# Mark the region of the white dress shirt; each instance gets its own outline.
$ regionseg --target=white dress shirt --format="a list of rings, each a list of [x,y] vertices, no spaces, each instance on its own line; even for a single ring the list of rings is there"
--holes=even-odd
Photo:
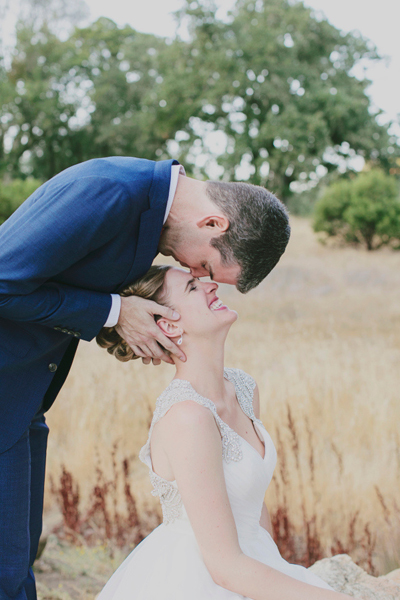
[[[183,165],[171,165],[171,174],[169,192],[163,224],[165,223],[169,215],[175,194],[178,182],[179,174],[186,175]],[[114,327],[118,322],[121,306],[121,296],[118,294],[111,294],[112,302],[111,308],[106,322],[103,327]]]

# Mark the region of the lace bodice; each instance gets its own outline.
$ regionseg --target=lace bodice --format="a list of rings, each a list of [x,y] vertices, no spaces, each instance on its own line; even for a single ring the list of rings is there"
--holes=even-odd
[[[225,423],[219,416],[213,402],[197,393],[188,381],[175,378],[158,398],[152,420],[146,444],[141,449],[139,455],[140,460],[149,466],[150,478],[153,488],[151,493],[155,496],[159,496],[163,513],[163,523],[167,524],[172,522],[182,514],[182,501],[175,481],[169,481],[153,472],[150,453],[150,441],[152,432],[155,425],[168,411],[173,405],[181,401],[192,400],[210,409],[220,430],[222,441],[222,457],[225,462],[240,461],[243,455],[240,436]],[[224,370],[224,377],[234,384],[238,401],[243,411],[253,422],[257,422],[262,425],[261,421],[255,417],[253,406],[253,393],[255,386],[255,382],[253,378],[241,370],[228,368]]]

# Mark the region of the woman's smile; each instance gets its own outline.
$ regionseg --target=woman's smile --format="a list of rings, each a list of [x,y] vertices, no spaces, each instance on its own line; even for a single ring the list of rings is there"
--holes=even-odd
[[[210,310],[215,311],[220,310],[227,309],[227,306],[223,304],[221,300],[217,297],[215,297],[211,302],[209,305]]]

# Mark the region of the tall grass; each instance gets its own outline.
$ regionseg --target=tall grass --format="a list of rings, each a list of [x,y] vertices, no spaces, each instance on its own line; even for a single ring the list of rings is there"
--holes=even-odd
[[[276,534],[284,537],[285,519],[289,519],[291,540],[297,540],[297,558],[315,544],[314,555],[349,550],[354,558],[377,573],[383,573],[400,565],[400,368],[400,254],[385,250],[374,253],[351,249],[341,249],[318,244],[306,220],[293,219],[293,233],[289,247],[280,263],[263,284],[245,297],[228,286],[221,286],[220,296],[241,316],[228,335],[226,366],[240,367],[255,377],[260,389],[262,419],[278,448],[278,466],[265,499],[275,522]],[[167,365],[146,367],[137,361],[122,365],[95,345],[82,343],[68,380],[48,416],[50,435],[48,458],[48,480],[59,481],[64,466],[79,486],[79,504],[88,509],[100,466],[106,480],[112,480],[114,466],[127,459],[131,465],[129,480],[139,516],[153,514],[160,516],[158,501],[151,494],[147,468],[137,459],[139,449],[145,442],[156,398],[173,376],[173,368]],[[48,524],[60,518],[59,507],[49,485],[45,507]],[[114,510],[126,513],[122,486],[114,501]]]

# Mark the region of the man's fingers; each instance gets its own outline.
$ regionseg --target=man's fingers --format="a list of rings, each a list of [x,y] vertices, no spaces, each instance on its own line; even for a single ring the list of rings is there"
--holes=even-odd
[[[155,341],[151,340],[148,345],[142,345],[141,348],[142,351],[149,360],[158,361],[160,361],[156,364],[160,364],[161,360],[170,364],[174,364],[172,358],[165,353],[158,345]],[[153,351],[152,343],[156,345],[157,349]]]
[[[139,356],[143,358],[146,358],[147,356],[139,346],[133,345],[132,344],[131,348],[136,356]]]
[[[152,359],[148,357],[141,359],[143,363],[143,364],[147,365],[151,363],[152,362],[154,366],[158,366],[160,365],[162,361],[159,359],[154,358]]]
[[[152,353],[153,363],[154,361],[155,360],[162,360],[168,363],[173,364],[174,364],[172,359],[166,354],[157,342],[156,340],[152,340],[148,342],[148,347],[149,349]]]
[[[152,339],[147,342],[147,345],[150,350],[152,354],[152,358],[161,358],[164,353],[164,352],[156,340]]]
[[[173,320],[179,320],[180,318],[180,314],[172,309],[168,307],[160,305],[154,302],[151,303],[155,305],[153,309],[153,314],[161,315],[163,317]]]
[[[151,359],[156,358],[161,358],[156,354],[153,350],[153,345],[154,341],[152,340],[148,340],[147,344],[141,344],[141,348],[145,355]]]
[[[174,364],[174,362],[170,356],[164,353],[162,354],[161,360],[169,364]],[[156,360],[158,359],[153,359]]]
[[[170,356],[168,356],[158,344],[154,338],[147,338],[146,343],[140,342],[140,346],[131,342],[129,345],[135,354],[135,355],[143,358],[158,359],[166,362],[170,364],[174,364]],[[165,342],[165,345],[171,346],[172,350],[177,349],[177,346],[161,333],[158,327],[155,327],[155,331],[150,332],[159,337],[161,343]],[[178,352],[182,355],[181,351]],[[184,359],[187,358],[183,355]]]
[[[155,324],[151,314],[158,314],[164,317],[172,320],[176,320],[180,319],[180,315],[171,308],[160,305],[153,301],[143,300],[145,304],[145,312],[141,314],[141,320],[137,319],[134,325],[125,318],[123,325],[117,325],[116,329],[119,334],[127,342],[134,352],[136,356],[160,360],[173,364],[173,360],[158,346],[157,341],[164,348],[184,362],[187,357],[177,345],[163,334],[159,327]]]

